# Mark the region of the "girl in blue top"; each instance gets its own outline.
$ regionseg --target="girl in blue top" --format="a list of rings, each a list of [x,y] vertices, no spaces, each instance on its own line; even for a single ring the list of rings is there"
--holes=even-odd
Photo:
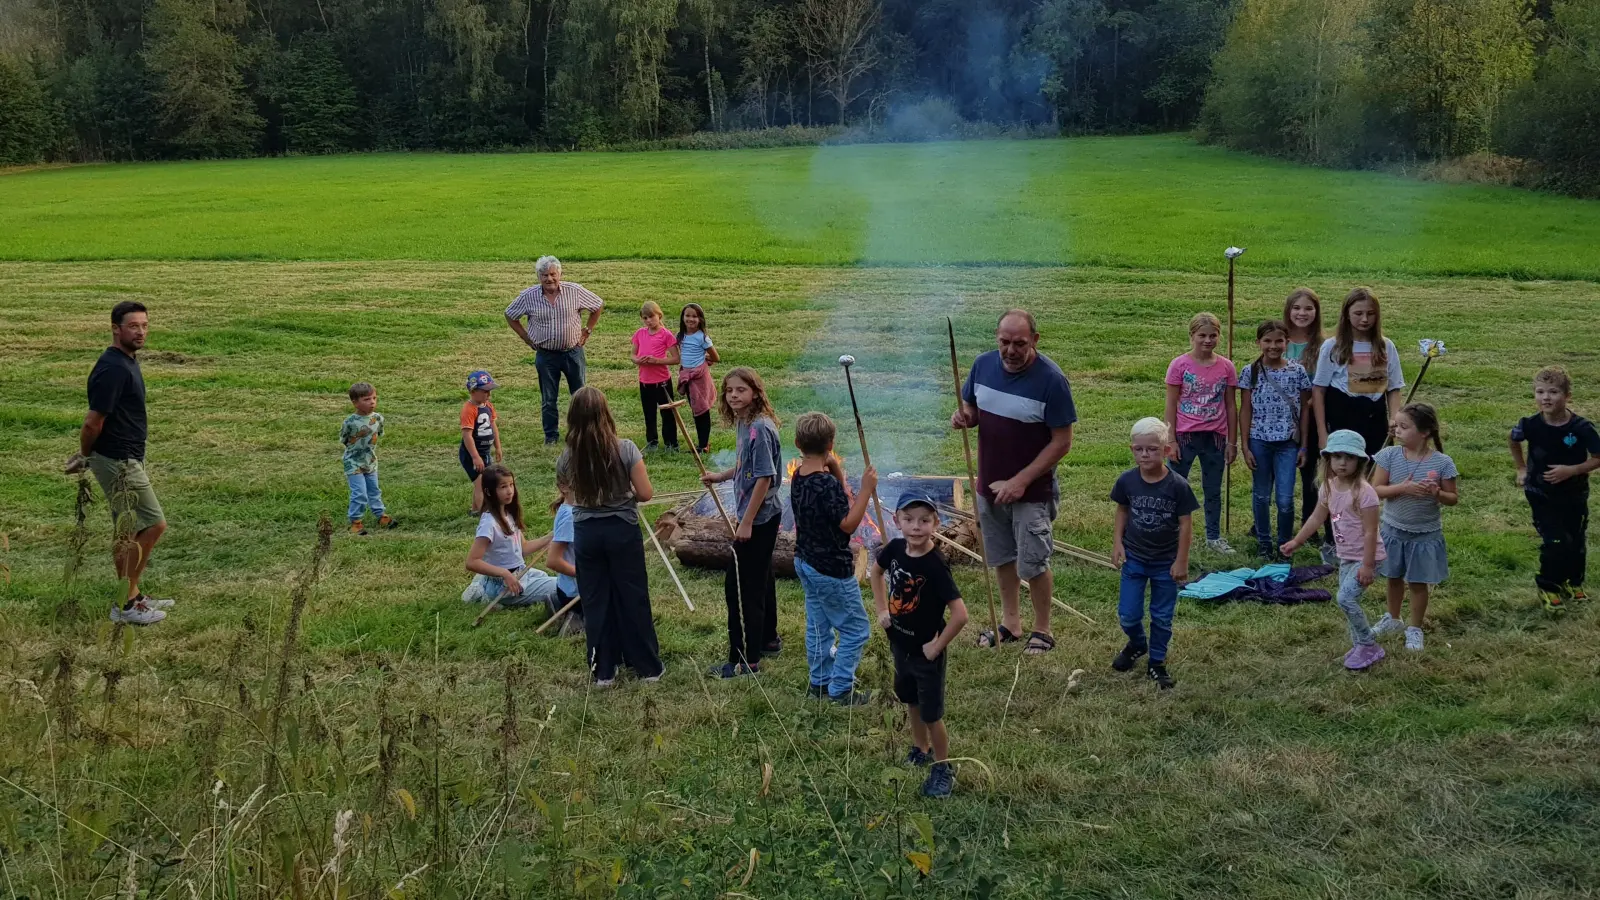
[[[689,400],[696,428],[696,451],[702,454],[708,453],[712,410],[715,400],[715,389],[710,373],[710,365],[720,361],[720,357],[707,332],[705,314],[700,304],[688,303],[680,313],[680,325],[677,335],[677,345],[671,350],[669,359],[680,366],[678,386],[679,392]]]

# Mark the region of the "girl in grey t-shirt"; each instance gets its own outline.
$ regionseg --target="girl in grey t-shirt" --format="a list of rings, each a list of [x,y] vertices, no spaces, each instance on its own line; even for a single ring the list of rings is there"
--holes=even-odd
[[[1380,537],[1387,555],[1377,568],[1377,574],[1387,579],[1388,610],[1372,629],[1376,635],[1405,630],[1407,650],[1422,651],[1424,643],[1422,628],[1432,586],[1443,582],[1448,576],[1447,552],[1442,530],[1441,508],[1458,504],[1457,470],[1453,460],[1442,451],[1437,414],[1429,404],[1411,403],[1395,415],[1393,431],[1399,446],[1386,447],[1376,455],[1371,484],[1384,502],[1380,522]],[[1406,593],[1412,597],[1409,624],[1403,624],[1399,616]]]

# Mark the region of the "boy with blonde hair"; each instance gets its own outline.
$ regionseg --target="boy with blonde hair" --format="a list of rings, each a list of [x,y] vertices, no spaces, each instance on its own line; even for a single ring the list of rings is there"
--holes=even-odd
[[[1117,505],[1114,523],[1112,561],[1122,571],[1117,614],[1128,641],[1110,664],[1118,672],[1131,671],[1137,658],[1148,653],[1147,677],[1165,691],[1176,686],[1165,665],[1179,585],[1186,581],[1193,528],[1192,513],[1200,507],[1187,480],[1168,469],[1164,458],[1170,435],[1166,423],[1157,417],[1145,417],[1136,422],[1131,431],[1131,448],[1137,465],[1119,476],[1109,496]],[[1146,585],[1149,589],[1149,637],[1144,632]]]

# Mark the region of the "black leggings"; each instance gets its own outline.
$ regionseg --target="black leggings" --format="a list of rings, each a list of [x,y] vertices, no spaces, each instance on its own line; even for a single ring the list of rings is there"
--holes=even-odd
[[[1529,491],[1526,496],[1531,508],[1534,527],[1541,538],[1540,565],[1535,581],[1539,590],[1569,596],[1572,588],[1581,588],[1585,580],[1588,515],[1588,492],[1550,496]]]
[[[678,447],[675,420],[672,410],[658,408],[664,404],[675,401],[673,385],[670,379],[663,382],[653,384],[639,383],[640,395],[646,430],[647,444],[653,445],[657,443],[657,416],[659,416],[661,431],[667,446],[673,448]]]
[[[1325,391],[1324,398],[1325,420],[1329,434],[1342,429],[1355,431],[1363,437],[1368,455],[1374,455],[1384,447],[1390,432],[1387,396],[1382,396],[1375,400],[1364,397],[1353,397],[1330,385]]]
[[[574,559],[585,621],[589,665],[596,680],[614,679],[618,664],[630,666],[640,677],[654,677],[663,671],[652,614],[642,535],[638,524],[613,514],[574,522]]]
[[[728,611],[729,659],[730,664],[748,663],[753,666],[759,663],[763,648],[777,642],[777,615],[775,581],[772,570],[772,558],[781,523],[781,516],[774,516],[767,523],[754,525],[750,540],[733,543],[733,556],[725,577],[725,599]]]
[[[708,450],[711,427],[711,411],[707,409],[705,413],[698,414],[693,417],[697,436],[696,448],[702,452]]]

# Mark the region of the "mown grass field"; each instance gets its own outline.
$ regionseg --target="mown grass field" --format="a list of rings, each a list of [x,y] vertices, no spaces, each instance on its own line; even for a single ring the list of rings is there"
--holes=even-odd
[[[1058,264],[1213,271],[1223,246],[1250,247],[1249,266],[1283,272],[1337,271],[1591,279],[1600,277],[1600,205],[1510,189],[1425,183],[1383,174],[1319,170],[1199,146],[1181,135],[1125,138],[788,148],[771,150],[626,154],[394,155],[80,167],[0,177],[0,259],[400,259],[516,261],[538,250],[570,259],[657,258],[768,264]]]
[[[1435,596],[1425,654],[1399,649],[1372,674],[1346,675],[1344,619],[1330,603],[1291,608],[1179,605],[1170,694],[1114,672],[1116,575],[1057,558],[1057,595],[1097,621],[1056,614],[1057,651],[1037,659],[958,644],[952,654],[949,721],[961,778],[954,798],[932,805],[914,795],[921,776],[903,769],[903,715],[885,703],[852,711],[806,703],[801,598],[794,582],[779,582],[784,653],[756,681],[712,682],[699,673],[726,652],[720,576],[681,569],[699,611],[687,612],[652,555],[655,616],[669,672],[663,683],[590,690],[579,643],[532,634],[543,613],[499,612],[478,630],[459,599],[472,524],[454,446],[464,373],[486,366],[505,386],[495,399],[534,529],[547,526],[552,453],[541,446],[532,358],[503,325],[501,309],[531,278],[531,263],[471,260],[207,261],[160,259],[182,235],[152,219],[127,260],[0,262],[0,618],[0,882],[9,897],[107,897],[156,897],[931,897],[1562,898],[1594,896],[1600,883],[1600,614],[1591,605],[1548,619],[1532,594],[1536,543],[1504,449],[1506,428],[1531,408],[1528,381],[1539,364],[1567,364],[1586,412],[1600,380],[1594,281],[1424,277],[1359,271],[1337,241],[1322,244],[1314,276],[1255,266],[1269,248],[1253,246],[1238,283],[1240,342],[1301,282],[1334,300],[1355,283],[1373,286],[1413,379],[1417,337],[1445,338],[1452,353],[1432,368],[1420,396],[1440,406],[1461,476],[1462,505],[1446,513],[1453,579]],[[989,345],[994,314],[1020,304],[1040,315],[1045,351],[1071,375],[1082,420],[1062,477],[1061,540],[1108,551],[1111,480],[1130,463],[1124,435],[1134,418],[1160,411],[1160,378],[1194,311],[1223,309],[1223,279],[1182,269],[1182,240],[1148,222],[1145,244],[1166,247],[1175,268],[1057,267],[886,268],[636,260],[568,262],[567,275],[606,296],[611,308],[590,348],[590,381],[606,389],[626,434],[643,431],[626,346],[639,302],[704,302],[725,361],[765,372],[784,422],[817,408],[841,421],[848,464],[860,465],[836,356],[854,353],[857,390],[879,470],[958,474],[962,450],[945,425],[950,407],[943,315],[953,316],[964,363]],[[130,297],[151,305],[152,334],[142,362],[152,404],[150,467],[173,528],[151,567],[146,586],[180,602],[169,621],[137,632],[108,626],[110,524],[99,502],[75,525],[76,483],[58,470],[75,445],[86,373],[105,342],[108,307]],[[384,495],[403,527],[361,539],[335,531],[320,577],[306,583],[320,513],[339,523],[346,500],[336,437],[354,379],[374,381],[389,432],[379,451]],[[647,461],[658,491],[693,488],[692,459],[654,455]],[[371,221],[347,234],[350,246],[411,246],[404,231]],[[871,688],[889,688],[888,648],[875,636],[861,673]],[[1234,543],[1247,546],[1248,476],[1234,471]],[[1534,247],[1502,220],[1466,221],[1513,249]],[[956,569],[977,621],[987,617],[976,570]],[[280,225],[315,242],[316,208]],[[1445,249],[1463,259],[1505,248],[1464,241]],[[631,206],[609,214],[642,236],[678,226],[630,224]],[[354,810],[339,853],[333,835],[339,811]],[[378,159],[294,162],[379,168]],[[123,169],[40,174],[105,179]],[[614,255],[648,253],[641,237]],[[1196,568],[1229,563],[1200,551]]]

